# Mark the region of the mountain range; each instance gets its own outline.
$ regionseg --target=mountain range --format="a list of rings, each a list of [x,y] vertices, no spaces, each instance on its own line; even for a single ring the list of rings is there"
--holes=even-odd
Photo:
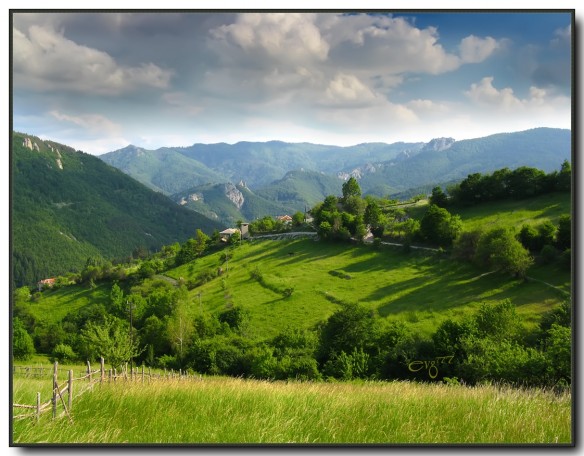
[[[347,147],[331,146],[306,143],[288,143],[279,141],[206,144],[195,144],[189,147],[166,147],[150,151],[133,145],[99,156],[102,160],[116,167],[153,189],[169,196],[177,203],[230,225],[237,219],[249,220],[266,215],[277,215],[281,212],[303,211],[330,194],[340,194],[342,183],[352,176],[357,179],[364,194],[391,196],[408,194],[411,189],[429,189],[436,184],[459,181],[476,172],[484,173],[507,167],[531,166],[548,172],[559,168],[564,159],[571,160],[571,131],[562,129],[539,128],[520,132],[495,134],[487,137],[457,141],[452,138],[437,138],[427,142],[403,143],[368,143]]]

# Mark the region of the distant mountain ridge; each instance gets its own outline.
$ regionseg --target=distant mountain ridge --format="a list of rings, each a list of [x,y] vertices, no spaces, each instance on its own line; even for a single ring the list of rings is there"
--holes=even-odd
[[[94,156],[77,151],[67,146],[50,141],[45,141],[31,135],[13,132],[12,137],[11,216],[13,283],[17,285],[32,284],[41,279],[81,269],[89,257],[108,259],[128,257],[137,247],[155,251],[163,245],[184,241],[195,234],[197,227],[208,233],[225,226],[179,206],[161,194],[153,191]]]
[[[571,157],[571,130],[538,128],[521,132],[503,133],[480,138],[456,141],[452,138],[436,138],[426,143],[366,143],[347,147],[331,146],[307,143],[288,143],[279,141],[206,144],[195,144],[189,147],[167,147],[151,151],[131,146],[102,155],[101,159],[129,174],[141,182],[168,195],[187,190],[198,185],[245,181],[249,189],[257,192],[281,179],[290,171],[301,170],[327,174],[345,180],[352,176],[358,178],[364,192],[381,189],[389,193],[440,181],[465,178],[469,172],[486,172],[505,167],[532,166],[548,171],[558,168],[563,160]]]

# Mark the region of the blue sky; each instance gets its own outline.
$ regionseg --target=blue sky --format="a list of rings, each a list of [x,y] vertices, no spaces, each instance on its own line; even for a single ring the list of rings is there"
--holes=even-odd
[[[13,129],[57,141],[96,155],[132,144],[153,149],[164,146],[185,146],[197,143],[277,140],[345,145],[367,142],[427,141],[435,137],[452,137],[458,140],[538,127],[571,128],[571,15],[567,13],[521,12],[490,13],[422,12],[418,11],[377,14],[308,13],[291,11],[284,13],[221,12],[217,13],[15,13],[13,17]]]

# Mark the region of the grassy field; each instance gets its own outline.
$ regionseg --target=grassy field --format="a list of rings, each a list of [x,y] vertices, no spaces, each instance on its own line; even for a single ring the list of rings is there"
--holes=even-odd
[[[332,244],[307,239],[291,241],[257,241],[237,247],[228,263],[220,262],[221,251],[164,273],[175,279],[194,279],[203,272],[215,273],[222,266],[224,274],[189,292],[190,312],[194,315],[202,311],[217,314],[230,305],[239,305],[249,310],[251,317],[250,332],[262,338],[274,336],[286,327],[309,328],[326,319],[340,307],[335,302],[358,302],[376,311],[387,320],[402,319],[412,324],[413,330],[424,336],[430,335],[442,321],[449,318],[457,319],[475,311],[481,303],[511,299],[528,326],[536,325],[541,315],[566,299],[571,290],[570,273],[555,266],[533,266],[527,275],[537,280],[526,283],[501,274],[487,274],[471,265],[451,261],[447,255],[415,250],[405,254],[400,247],[383,246],[377,251],[371,246],[355,246],[344,243]],[[551,194],[529,200],[488,203],[459,211],[466,230],[493,225],[519,226],[524,223],[537,223],[549,219],[556,223],[559,215],[570,212],[569,194]],[[29,306],[33,315],[57,322],[69,312],[76,312],[90,303],[106,303],[109,298],[111,283],[101,283],[93,290],[79,286],[66,287],[60,290],[44,292],[42,298]],[[252,272],[262,273],[263,281],[252,279]],[[281,292],[286,289],[293,289],[292,296],[286,297]],[[414,210],[423,211],[425,206],[418,204]]]
[[[401,382],[319,383],[272,382],[215,377],[207,377],[197,381],[154,381],[150,384],[124,383],[99,385],[73,402],[73,425],[63,418],[52,421],[48,412],[37,425],[31,420],[14,421],[13,440],[16,445],[43,443],[84,443],[101,444],[114,443],[171,444],[176,443],[199,444],[322,444],[327,443],[436,444],[440,443],[465,444],[566,444],[571,442],[571,398],[569,394],[557,395],[539,390],[522,390],[491,386],[470,387]],[[21,379],[15,383],[15,400],[33,403],[40,384],[36,381]]]
[[[528,325],[535,325],[542,313],[560,303],[566,297],[561,292],[540,282],[523,282],[502,274],[486,274],[470,265],[452,261],[446,255],[416,251],[405,253],[398,247],[386,247],[376,250],[370,246],[354,246],[320,243],[310,240],[291,241],[257,241],[235,249],[226,274],[190,292],[191,308],[193,314],[202,311],[217,313],[223,310],[229,301],[251,311],[251,327],[257,334],[267,337],[275,335],[287,326],[309,327],[329,317],[339,306],[333,301],[358,302],[374,310],[388,320],[403,319],[412,324],[414,330],[427,337],[445,318],[457,319],[477,309],[480,304],[510,298]],[[219,254],[214,254],[168,272],[171,277],[189,279],[206,270],[215,270],[219,265]],[[547,281],[569,292],[569,273],[559,271],[556,275],[546,277]],[[260,270],[269,288],[252,279],[250,273],[256,269]],[[285,297],[274,290],[289,288],[295,289],[291,297]]]

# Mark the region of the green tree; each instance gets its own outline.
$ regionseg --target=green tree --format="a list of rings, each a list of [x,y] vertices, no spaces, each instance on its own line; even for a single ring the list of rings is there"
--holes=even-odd
[[[425,239],[433,243],[447,246],[451,245],[454,240],[462,230],[462,221],[458,215],[452,215],[445,209],[431,204],[420,223],[420,232]]]
[[[556,239],[556,244],[559,249],[563,251],[571,248],[571,215],[567,214],[560,215],[558,229]]]
[[[84,347],[85,355],[92,359],[96,359],[101,356],[114,367],[119,367],[133,358],[137,357],[142,351],[139,347],[139,341],[137,335],[131,336],[129,325],[124,321],[114,317],[107,317],[103,324],[97,324],[93,322],[88,322],[87,326],[81,331],[81,336]]]
[[[538,232],[532,225],[524,224],[521,229],[519,235],[519,239],[522,245],[527,249],[531,251],[536,251],[541,249],[542,247],[538,233]]]
[[[546,356],[549,362],[549,370],[555,381],[562,380],[569,384],[571,383],[572,374],[571,370],[572,348],[572,340],[570,327],[562,326],[554,323],[548,331],[546,347]]]
[[[202,230],[198,229],[196,230],[195,247],[195,253],[197,256],[201,256],[207,248],[210,241],[210,237],[205,234]],[[238,225],[241,226],[241,220]]]
[[[528,252],[516,238],[512,230],[505,228],[495,228],[482,234],[479,240],[475,257],[475,261],[481,266],[487,268],[495,268],[512,274],[518,277],[524,278],[527,270],[533,263],[533,259]]]
[[[560,172],[557,177],[557,186],[558,190],[563,191],[571,191],[572,169],[571,164],[568,160],[564,160],[564,162],[562,163]]]
[[[381,237],[383,234],[385,222],[384,216],[376,201],[370,200],[368,203],[364,213],[364,217],[363,220],[365,224],[369,225],[371,231],[375,237]]]
[[[12,354],[15,359],[22,360],[30,359],[35,352],[33,340],[26,330],[23,324],[18,318],[13,318],[12,347]]]
[[[301,226],[304,222],[304,213],[297,211],[297,212],[293,214],[292,219],[293,226],[297,226],[295,227]]]
[[[367,350],[373,347],[379,331],[378,321],[372,311],[358,304],[345,304],[342,309],[334,313],[327,321],[322,328],[320,336],[319,351],[321,360],[326,361],[335,353],[339,354],[344,351],[346,353],[352,353],[354,349],[363,349]]]
[[[434,205],[444,208],[447,207],[448,203],[448,197],[443,191],[441,187],[437,186],[432,189],[432,193],[429,202]]]
[[[361,189],[357,181],[354,177],[350,177],[342,186],[342,191],[343,199],[345,200],[351,196],[356,197],[361,197]]]
[[[538,226],[537,229],[540,241],[541,248],[546,245],[555,245],[555,240],[557,228],[551,221],[548,220]]]

